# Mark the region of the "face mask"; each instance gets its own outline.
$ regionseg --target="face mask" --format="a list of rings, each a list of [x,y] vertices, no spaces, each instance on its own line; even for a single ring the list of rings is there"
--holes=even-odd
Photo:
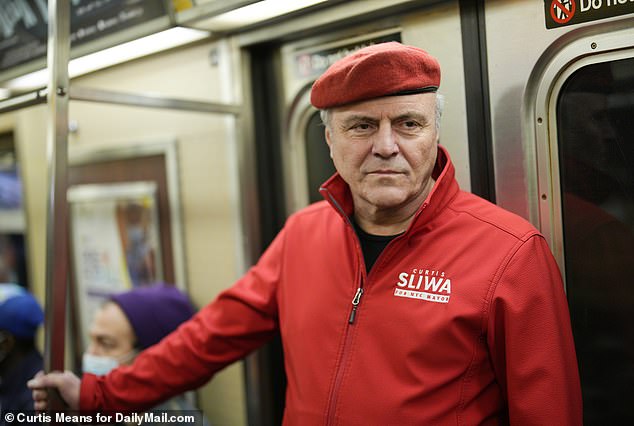
[[[82,369],[84,373],[90,373],[99,376],[105,375],[120,365],[133,359],[136,355],[136,351],[132,351],[118,358],[106,356],[99,356],[88,353],[84,353],[82,363]]]

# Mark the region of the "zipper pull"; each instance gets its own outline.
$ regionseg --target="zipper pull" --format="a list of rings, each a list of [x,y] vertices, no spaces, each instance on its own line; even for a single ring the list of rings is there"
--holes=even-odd
[[[353,324],[355,319],[357,309],[360,302],[361,297],[363,293],[363,288],[359,287],[357,290],[352,302],[353,307],[349,318],[349,324]]]

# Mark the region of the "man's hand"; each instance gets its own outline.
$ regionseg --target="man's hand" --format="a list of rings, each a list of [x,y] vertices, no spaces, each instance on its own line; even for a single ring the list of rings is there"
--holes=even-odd
[[[79,400],[81,380],[75,375],[69,371],[61,372],[52,372],[45,375],[41,370],[31,380],[27,382],[27,386],[32,390],[32,395],[34,402],[34,407],[36,411],[46,411],[48,408],[49,390],[46,388],[56,388],[62,398],[72,411],[79,409]]]

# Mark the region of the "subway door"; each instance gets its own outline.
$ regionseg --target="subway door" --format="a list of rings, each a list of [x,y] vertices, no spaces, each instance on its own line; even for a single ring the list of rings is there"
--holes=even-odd
[[[540,60],[544,66],[529,86],[535,83],[534,97],[529,101],[535,108],[527,118],[534,124],[538,163],[538,196],[533,202],[539,205],[540,227],[550,241],[564,276],[580,374],[584,404],[584,425],[634,424],[633,396],[634,392],[634,262],[634,128],[631,121],[634,116],[634,18],[598,24],[570,33],[565,41],[558,41],[560,49],[547,51]]]
[[[634,116],[634,57],[615,58],[589,64],[579,69],[567,79],[560,93],[556,111],[565,271],[572,324],[577,348],[584,400],[586,424],[634,424],[634,412],[631,405],[634,395],[634,253],[634,128],[631,121]]]

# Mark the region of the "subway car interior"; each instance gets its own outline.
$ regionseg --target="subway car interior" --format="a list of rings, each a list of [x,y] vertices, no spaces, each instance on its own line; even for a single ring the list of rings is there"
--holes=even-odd
[[[393,40],[422,48],[438,58],[442,68],[440,91],[445,99],[439,142],[450,152],[460,187],[527,219],[544,235],[561,271],[568,303],[584,402],[584,425],[634,424],[634,128],[634,4],[631,0],[129,0],[1,0],[0,15],[0,264],[9,269],[8,280],[28,289],[45,309],[45,320],[36,337],[46,370],[80,370],[91,322],[106,294],[163,281],[182,289],[200,309],[233,284],[256,261],[292,213],[322,198],[317,189],[334,172],[319,113],[309,102],[311,85],[335,60],[366,46]],[[280,338],[226,368],[189,395],[212,425],[276,425],[282,422],[286,382]]]

